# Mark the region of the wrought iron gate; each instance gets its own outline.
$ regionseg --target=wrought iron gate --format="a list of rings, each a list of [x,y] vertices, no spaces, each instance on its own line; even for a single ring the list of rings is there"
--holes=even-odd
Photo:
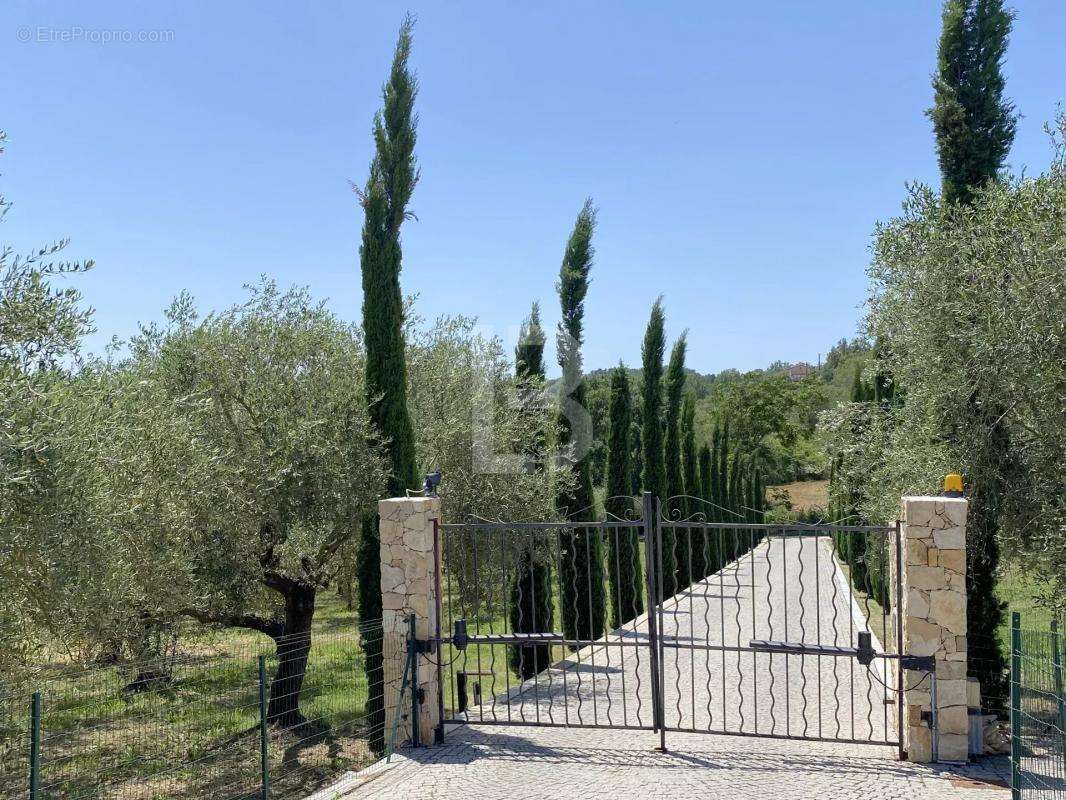
[[[647,494],[623,504],[626,513],[600,522],[509,523],[476,519],[439,526],[441,648],[439,654],[443,720],[453,723],[625,728],[659,731],[663,748],[668,730],[898,746],[902,703],[899,668],[900,534],[898,526],[772,524],[721,518],[730,513],[695,498],[672,498],[661,505]]]

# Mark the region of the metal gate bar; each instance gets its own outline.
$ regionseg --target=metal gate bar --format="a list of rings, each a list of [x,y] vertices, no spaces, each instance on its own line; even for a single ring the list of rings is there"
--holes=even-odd
[[[890,592],[890,573],[898,578],[899,526],[776,524],[706,519],[713,513],[728,513],[705,505],[699,498],[672,498],[659,516],[658,560],[676,571],[676,582],[686,587],[673,597],[659,596],[661,649],[673,652],[673,659],[662,658],[663,699],[668,709],[664,730],[900,746],[900,697],[895,698],[893,715],[887,714],[891,694],[898,694],[884,665],[898,653],[898,636],[890,640],[889,608],[900,592]],[[855,635],[877,621],[886,647],[876,662],[856,669]],[[673,630],[662,619],[669,605],[675,607]],[[718,698],[710,680],[713,670],[722,673]],[[766,646],[775,629],[785,634],[777,647]],[[710,610],[717,611],[718,631],[710,630]],[[707,681],[703,692],[696,689],[696,676]],[[697,615],[702,611],[702,631],[695,633]],[[897,570],[888,569],[893,554],[897,559]],[[702,564],[703,574],[685,574]],[[838,664],[842,657],[847,665],[842,676]],[[722,656],[716,667],[711,661],[715,652]],[[687,628],[680,620],[680,613],[687,613]],[[712,588],[717,591],[717,602],[712,606]]]
[[[469,630],[458,649],[455,636],[441,635],[441,683],[445,722],[654,729],[658,717],[654,675],[654,629],[643,609],[650,595],[643,581],[651,576],[638,564],[633,572],[640,581],[638,609],[628,614],[618,605],[615,612],[625,623],[616,631],[579,621],[596,617],[597,595],[619,605],[622,599],[608,596],[607,567],[603,551],[613,552],[617,563],[623,538],[636,551],[647,536],[644,513],[638,518],[603,521],[505,523],[472,518],[464,524],[440,524],[442,569],[441,618],[447,633],[461,617]],[[538,577],[532,577],[530,565],[535,563]]]
[[[664,749],[668,730],[900,747],[903,669],[896,669],[894,681],[886,664],[900,660],[900,526],[773,524],[720,518],[725,512],[696,498],[671,498],[663,504],[646,492],[625,520],[511,523],[472,518],[462,524],[441,524],[435,533],[441,585],[437,595],[441,719],[447,722],[658,731]],[[634,580],[627,609],[609,588],[608,574],[619,574],[625,557]],[[857,635],[873,629],[881,644],[866,663],[861,663]],[[623,622],[616,631],[588,622],[602,612]],[[457,620],[465,624],[461,637],[454,634]]]

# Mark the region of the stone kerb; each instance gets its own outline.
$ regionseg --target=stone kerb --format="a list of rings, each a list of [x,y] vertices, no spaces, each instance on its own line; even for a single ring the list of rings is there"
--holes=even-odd
[[[907,670],[904,679],[905,692],[903,742],[910,761],[930,762],[935,753],[940,761],[966,761],[968,740],[967,677],[966,535],[967,501],[963,498],[931,497],[903,497],[902,502],[903,557],[902,570],[903,653],[916,656],[934,656],[935,662],[938,736],[935,749],[931,729],[932,683],[922,671]]]
[[[415,614],[417,638],[424,640],[436,635],[437,606],[435,574],[434,525],[440,514],[439,498],[417,497],[379,500],[379,531],[380,541],[383,643],[385,656],[384,698],[386,735],[390,732],[397,710],[397,698],[401,686],[410,615]],[[429,659],[420,656],[418,663],[418,686],[422,693],[419,705],[419,731],[422,744],[432,743],[435,730],[439,723],[438,687],[436,669]],[[397,729],[397,743],[411,739],[410,725],[401,719]],[[404,700],[404,713],[409,712],[409,697]]]

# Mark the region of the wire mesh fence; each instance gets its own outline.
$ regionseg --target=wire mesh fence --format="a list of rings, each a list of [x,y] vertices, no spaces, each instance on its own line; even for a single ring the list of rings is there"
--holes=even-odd
[[[187,653],[160,660],[67,671],[44,679],[8,681],[0,687],[0,797],[27,797],[31,800],[151,800],[173,797],[235,800],[239,798],[302,797],[378,760],[383,754],[385,735],[380,699],[386,684],[396,684],[405,664],[405,649],[383,635],[380,621],[345,630],[294,635],[276,640],[239,640],[203,653]],[[381,654],[382,668],[366,672],[367,654]]]
[[[1019,613],[1012,615],[1010,701],[1012,736],[1011,756],[1013,797],[1029,800],[1061,800],[1066,797],[1066,660],[1066,643],[1055,622],[1048,631],[1022,630]]]

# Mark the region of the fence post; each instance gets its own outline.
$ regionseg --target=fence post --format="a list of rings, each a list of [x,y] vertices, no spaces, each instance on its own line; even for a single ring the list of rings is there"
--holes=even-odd
[[[39,795],[40,767],[41,721],[41,695],[39,691],[32,694],[31,705],[31,738],[30,761],[29,796],[30,800],[38,800]]]
[[[418,658],[416,620],[416,615],[412,613],[409,617],[407,646],[411,668],[411,710],[412,730],[411,739],[413,748],[421,746],[419,715],[419,703]]]
[[[1066,688],[1064,688],[1064,680],[1062,658],[1057,620],[1051,620],[1051,627],[1052,663],[1056,698],[1058,707],[1059,727],[1062,739],[1064,769],[1066,767]]]
[[[1011,749],[1011,782],[1012,800],[1021,800],[1020,774],[1021,740],[1021,719],[1020,686],[1021,658],[1020,651],[1021,643],[1020,612],[1013,612],[1011,620],[1011,660],[1010,693]]]
[[[653,731],[659,733],[663,723],[663,715],[661,689],[658,682],[658,645],[659,637],[657,631],[655,573],[654,569],[655,535],[655,501],[652,493],[644,491],[642,495],[642,520],[644,528],[644,569],[647,612],[646,621],[648,632],[651,684],[651,692],[653,723]]]
[[[259,682],[260,738],[260,755],[261,777],[262,800],[269,800],[270,793],[269,780],[269,762],[267,716],[266,656],[260,656],[258,663]]]

